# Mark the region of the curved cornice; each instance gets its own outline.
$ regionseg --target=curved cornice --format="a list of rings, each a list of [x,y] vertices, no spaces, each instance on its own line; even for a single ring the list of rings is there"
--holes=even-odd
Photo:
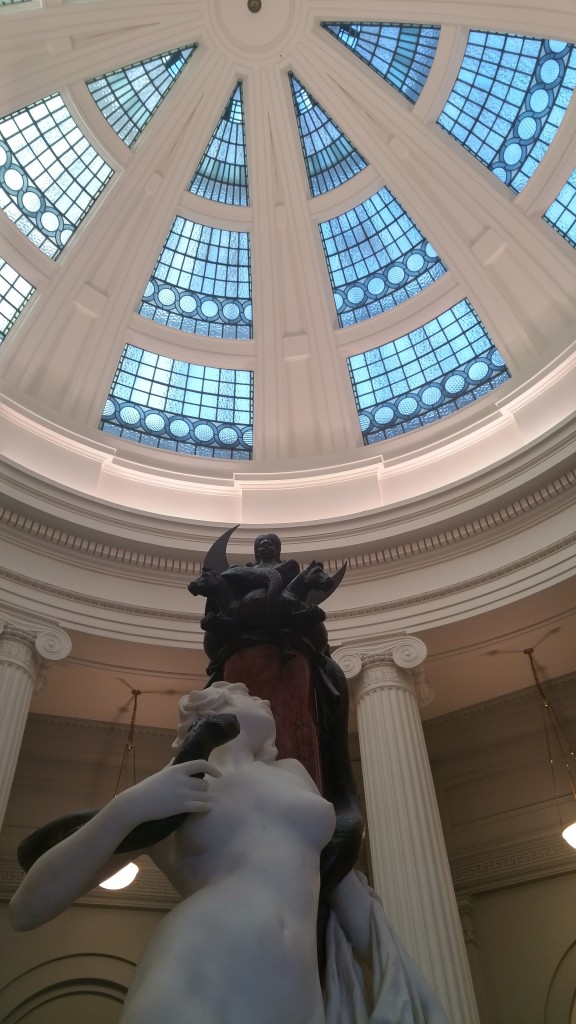
[[[393,563],[423,557],[430,559],[435,553],[444,554],[446,549],[476,540],[480,546],[494,541],[494,533],[529,525],[538,517],[554,515],[559,506],[573,503],[576,492],[576,469],[568,468],[564,473],[517,497],[506,505],[483,510],[483,515],[452,523],[446,522],[443,529],[432,532],[423,530],[394,544],[372,544],[372,529],[361,551],[346,553],[349,572],[377,576],[384,566],[387,574]],[[42,544],[58,551],[57,557],[64,559],[96,560],[115,566],[143,572],[146,576],[156,573],[190,577],[200,572],[204,551],[196,557],[180,557],[179,538],[172,536],[173,549],[170,553],[157,549],[169,547],[170,534],[160,538],[156,551],[141,543],[123,544],[110,537],[104,539],[64,521],[58,525],[40,515],[35,516],[4,503],[0,508],[0,529],[13,537],[16,543]],[[325,559],[330,569],[341,563],[345,541],[341,537],[338,557]],[[286,538],[286,532],[293,535],[295,530],[285,530],[282,535],[287,549],[296,554]],[[211,528],[205,523],[205,550],[209,545]],[[386,527],[386,518],[382,509],[382,528]],[[331,524],[323,524],[327,534]]]

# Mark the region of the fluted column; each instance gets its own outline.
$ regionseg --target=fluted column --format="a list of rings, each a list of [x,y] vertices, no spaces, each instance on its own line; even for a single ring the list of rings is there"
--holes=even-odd
[[[426,684],[421,666],[426,654],[426,646],[416,637],[397,635],[341,648],[333,654],[348,678],[357,712],[360,748],[375,887],[400,938],[441,999],[452,1024],[475,1024],[479,1020],[424,737],[417,702],[428,703],[434,696]]]
[[[45,688],[48,663],[65,658],[72,648],[69,636],[59,627],[51,624],[19,623],[0,616],[0,828],[2,824],[10,792],[30,703],[31,697]]]

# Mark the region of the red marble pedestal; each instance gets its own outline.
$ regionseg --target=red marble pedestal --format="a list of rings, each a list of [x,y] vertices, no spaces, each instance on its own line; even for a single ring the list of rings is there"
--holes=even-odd
[[[229,657],[224,665],[223,678],[230,682],[243,682],[253,696],[268,700],[276,723],[278,758],[295,758],[302,763],[322,791],[322,775],[319,751],[316,706],[310,664],[304,655],[298,652],[289,658],[282,658],[278,647],[266,644],[241,649]]]

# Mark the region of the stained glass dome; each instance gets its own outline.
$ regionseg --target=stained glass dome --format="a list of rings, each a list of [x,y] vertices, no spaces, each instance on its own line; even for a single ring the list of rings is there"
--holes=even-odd
[[[238,461],[247,473],[297,472],[303,465],[333,475],[339,466],[385,465],[474,436],[482,449],[473,465],[489,465],[499,451],[529,443],[542,424],[521,423],[516,439],[484,444],[489,435],[549,386],[573,343],[576,318],[576,25],[568,10],[550,33],[546,15],[510,4],[444,5],[405,2],[400,9],[367,1],[352,8],[338,0],[264,0],[258,12],[235,0],[106,5],[102,0],[2,0],[3,60],[0,120],[0,370],[4,394],[55,438],[62,430],[83,449],[158,479],[159,468],[183,478],[233,480]]]

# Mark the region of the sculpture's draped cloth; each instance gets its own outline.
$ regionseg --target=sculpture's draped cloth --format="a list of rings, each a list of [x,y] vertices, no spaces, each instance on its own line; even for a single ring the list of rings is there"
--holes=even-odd
[[[405,951],[389,923],[380,901],[363,876],[357,872],[365,894],[362,911],[370,915],[370,955],[371,981],[367,982],[335,913],[331,912],[328,923],[326,939],[326,967],[324,993],[326,1024],[447,1024],[447,1018],[441,1004],[416,966]]]

